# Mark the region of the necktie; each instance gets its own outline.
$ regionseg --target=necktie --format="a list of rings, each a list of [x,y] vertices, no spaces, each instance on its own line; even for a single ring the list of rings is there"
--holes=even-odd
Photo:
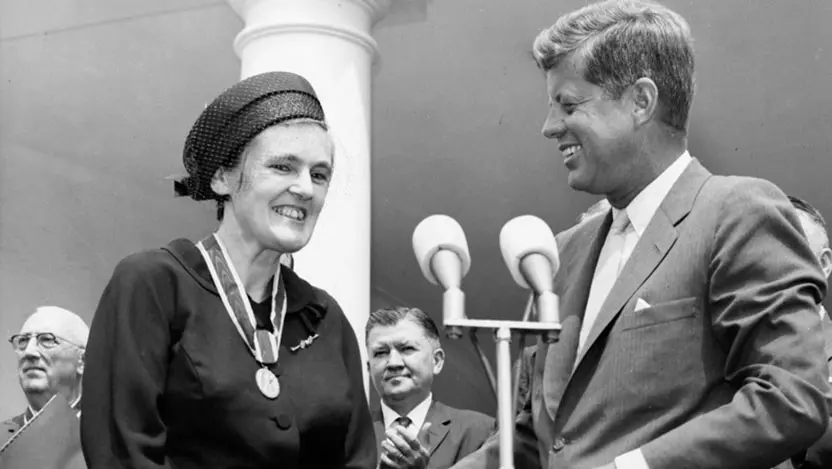
[[[633,229],[625,210],[613,210],[613,222],[604,245],[598,259],[582,323],[578,348],[579,353],[583,348],[599,312],[626,261],[627,233]]]
[[[394,420],[394,423],[396,423],[400,425],[405,428],[406,428],[411,425],[412,421],[411,419],[405,416],[400,416]]]

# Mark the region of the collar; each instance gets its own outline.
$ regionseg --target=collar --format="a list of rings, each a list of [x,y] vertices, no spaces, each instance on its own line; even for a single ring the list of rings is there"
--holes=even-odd
[[[638,194],[624,210],[625,210],[639,238],[642,236],[653,216],[673,186],[693,159],[687,150],[655,179]],[[620,210],[613,207],[613,217],[618,216]]]
[[[23,420],[24,424],[26,424],[33,418],[36,413],[30,405],[27,405],[27,408],[23,415]]]
[[[27,405],[27,408],[23,415],[24,424],[28,423],[38,412],[34,411],[31,405]],[[77,411],[77,414],[80,418],[81,411],[80,407],[81,399],[81,394],[73,400],[73,402],[69,404],[71,408]],[[42,407],[41,411],[44,409]]]
[[[428,393],[430,394],[419,404],[410,411],[406,417],[410,418],[416,428],[421,429],[425,421],[432,402],[432,393]],[[400,415],[385,404],[383,399],[380,404],[384,426],[386,428],[396,420]]]
[[[282,264],[280,273],[286,287],[287,303],[287,313],[293,313],[298,312],[310,305],[319,318],[327,311],[327,295],[301,278],[291,269]],[[173,256],[192,277],[205,288],[213,293],[219,295],[207,266],[195,243],[187,239],[181,238],[173,241],[162,248]]]

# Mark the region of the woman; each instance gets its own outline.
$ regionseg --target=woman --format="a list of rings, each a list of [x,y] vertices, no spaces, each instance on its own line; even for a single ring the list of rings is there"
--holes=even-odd
[[[84,380],[83,449],[90,468],[375,468],[376,452],[372,423],[365,398],[359,350],[354,332],[334,299],[280,264],[281,255],[297,251],[307,245],[324,202],[333,169],[333,145],[326,128],[323,111],[311,85],[300,76],[281,72],[252,76],[227,90],[203,111],[187,138],[183,157],[189,176],[176,184],[177,192],[198,200],[217,199],[220,222],[217,232],[196,244],[181,238],[162,248],[138,253],[121,260],[103,294],[91,327]]]

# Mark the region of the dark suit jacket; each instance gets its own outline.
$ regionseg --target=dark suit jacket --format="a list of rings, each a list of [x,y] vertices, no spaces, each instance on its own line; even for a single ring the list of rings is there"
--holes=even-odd
[[[519,413],[522,409],[526,400],[530,398],[532,372],[537,349],[537,344],[524,347],[520,356],[515,363],[515,369],[512,375],[516,377],[516,386],[517,392],[515,404],[515,412]]]
[[[34,416],[28,407],[23,413],[13,417],[3,422],[3,429],[2,434],[4,439],[0,447],[10,438],[23,427],[26,420],[30,419]],[[63,462],[62,469],[86,469],[86,465],[81,450],[79,437],[76,435],[70,438],[76,440],[77,450],[72,451],[68,459]],[[41,449],[41,444],[38,442],[38,448]],[[79,409],[79,404],[73,408]],[[17,468],[8,468],[15,469]]]
[[[453,408],[434,400],[431,405],[424,422],[432,424],[426,435],[423,442],[430,454],[428,469],[445,469],[479,448],[495,430],[495,419],[479,412],[469,410]],[[381,411],[377,409],[373,414],[374,427],[379,455],[381,454],[381,442],[386,438],[384,425]]]
[[[26,420],[30,419],[34,416],[27,405],[26,411],[3,422],[3,429],[0,433],[0,437],[4,443],[9,438],[10,437],[21,428],[22,428]],[[80,401],[74,408],[80,411]],[[80,412],[79,417],[80,419]]]
[[[4,442],[16,432],[24,425],[25,419],[31,418],[32,414],[27,406],[26,411],[3,422],[3,429],[2,433]]]
[[[823,469],[832,467],[832,421],[831,419],[825,433],[814,445],[810,447],[806,453],[802,453],[791,460],[791,466],[785,464],[777,467],[779,469],[792,467],[802,469]],[[823,322],[823,332],[825,340],[825,355],[831,377],[832,375],[832,319],[827,312],[824,317]]]
[[[713,176],[695,159],[685,170],[653,216],[595,320],[583,352],[577,353],[578,336],[595,266],[611,222],[611,215],[599,216],[558,235],[561,266],[555,280],[555,292],[560,296],[562,328],[559,342],[549,345],[539,342],[532,381],[532,395],[516,422],[515,467],[589,469],[610,463],[621,454],[640,448],[651,469],[677,469],[770,468],[816,441],[826,428],[830,402],[827,368],[821,358],[823,346],[816,306],[825,295],[826,285],[818,263],[803,236],[798,217],[783,193],[769,182],[751,178]],[[498,440],[492,437],[483,448],[461,462],[457,467],[498,467]],[[635,311],[638,298],[650,305]]]

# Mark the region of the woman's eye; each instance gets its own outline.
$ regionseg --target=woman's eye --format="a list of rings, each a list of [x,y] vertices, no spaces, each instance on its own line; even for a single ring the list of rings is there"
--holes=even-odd
[[[331,176],[329,172],[323,171],[315,171],[313,172],[312,173],[312,178],[316,180],[317,181],[323,182],[327,182],[330,180]]]
[[[279,171],[284,172],[290,172],[292,169],[289,165],[285,164],[274,164],[270,167]]]

